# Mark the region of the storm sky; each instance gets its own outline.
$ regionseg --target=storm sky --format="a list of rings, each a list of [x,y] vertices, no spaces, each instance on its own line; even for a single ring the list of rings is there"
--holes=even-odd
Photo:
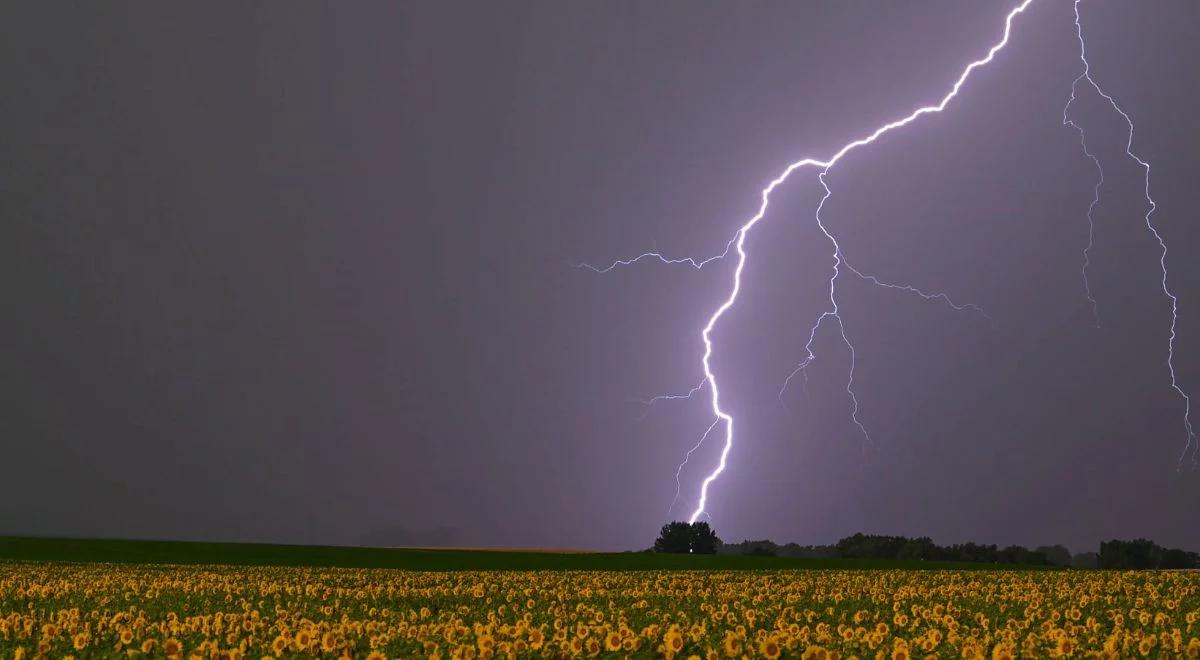
[[[1011,2],[926,2],[290,3],[16,3],[1,9],[0,289],[5,303],[0,370],[0,533],[337,543],[643,548],[668,518],[685,518],[721,444],[710,440],[683,469],[681,502],[670,517],[675,467],[711,421],[707,396],[644,408],[637,399],[689,389],[701,379],[699,329],[728,293],[732,261],[697,270],[648,262],[602,275],[570,267],[658,250],[676,256],[716,254],[757,207],[761,188],[798,157],[819,156],[945,95],[964,65],[999,40]],[[870,444],[850,422],[846,383],[849,355],[830,325],[818,334],[808,379],[777,396],[827,301],[832,249],[812,219],[821,191],[813,172],[799,172],[774,194],[770,211],[749,237],[742,295],[715,330],[713,366],[739,429],[727,470],[711,489],[708,510],[721,537],[823,543],[859,531],[1094,550],[1102,538],[1143,536],[1200,551],[1200,471],[1175,470],[1185,439],[1182,401],[1170,390],[1166,362],[1171,303],[1161,292],[1157,242],[1145,229],[1141,171],[1124,156],[1125,124],[1101,99],[1084,92],[1072,112],[1105,168],[1089,274],[1102,326],[1095,329],[1080,272],[1095,171],[1061,114],[1080,65],[1070,1],[1039,0],[1015,21],[1010,43],[947,108],[846,157],[831,173],[823,217],[856,269],[981,306],[989,319],[843,276],[838,289],[846,331],[858,350],[855,384]],[[1200,396],[1200,258],[1196,68],[1200,11],[1194,2],[1087,0],[1081,5],[1093,74],[1136,122],[1135,150],[1152,163],[1151,191],[1179,306],[1176,369],[1183,389]]]

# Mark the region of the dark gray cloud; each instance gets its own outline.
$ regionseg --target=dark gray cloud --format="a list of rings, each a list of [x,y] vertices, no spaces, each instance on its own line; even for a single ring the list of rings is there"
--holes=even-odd
[[[0,480],[0,532],[351,543],[366,538],[453,538],[453,544],[642,547],[666,517],[676,464],[708,424],[704,401],[665,403],[645,412],[632,399],[693,386],[700,376],[698,329],[727,291],[729,270],[639,266],[601,276],[567,267],[570,260],[602,261],[656,247],[674,254],[712,254],[756,208],[762,185],[800,154],[827,155],[848,140],[943,94],[963,66],[998,38],[1008,5],[925,1],[921,3],[726,3],[253,5],[6,6],[0,24],[0,82],[4,83],[0,250],[6,316],[0,390],[5,479]],[[948,109],[847,158],[833,173],[825,216],[856,268],[982,305],[994,321],[846,279],[841,290],[845,322],[858,350],[857,390],[874,443],[866,447],[847,417],[845,348],[823,331],[807,386],[776,397],[826,296],[830,251],[811,219],[820,188],[800,175],[778,191],[770,213],[750,240],[744,295],[717,330],[714,363],[740,431],[727,473],[713,486],[711,512],[721,534],[820,543],[859,530],[1088,549],[1103,537],[1141,535],[1198,549],[1198,473],[1174,471],[1184,441],[1181,404],[1165,380],[1169,306],[1158,288],[1157,246],[1143,227],[1139,171],[1122,157],[1123,124],[1095,98],[1083,97],[1076,111],[1109,175],[1097,213],[1091,280],[1103,324],[1093,329],[1079,271],[1094,173],[1060,112],[1079,68],[1069,2],[1040,0],[1016,23],[1011,44]],[[1152,191],[1180,305],[1177,368],[1183,386],[1200,389],[1200,279],[1196,173],[1195,5],[1184,1],[1142,6],[1088,0],[1083,7],[1094,73],[1138,122],[1137,149],[1153,163]],[[685,499],[714,457],[711,442],[682,473]]]

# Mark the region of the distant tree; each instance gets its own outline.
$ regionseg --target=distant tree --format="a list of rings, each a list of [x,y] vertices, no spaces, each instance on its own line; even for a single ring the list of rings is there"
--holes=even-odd
[[[715,554],[723,545],[715,532],[707,522],[688,523],[676,521],[664,525],[661,529],[659,537],[655,541],[653,548],[655,552],[666,553],[680,553]]]
[[[938,548],[929,537],[920,537],[907,540],[900,548],[898,552],[897,558],[904,560],[932,560],[937,558],[938,552]]]
[[[1031,551],[1021,546],[1015,545],[1011,545],[996,552],[996,562],[1005,563],[1029,565],[1049,565],[1049,561],[1045,553],[1041,550]]]
[[[1050,564],[1056,566],[1070,566],[1072,557],[1069,549],[1061,545],[1053,545],[1051,546],[1041,546],[1036,548],[1035,552],[1043,553]]]
[[[900,536],[868,535],[857,533],[851,536],[840,539],[836,545],[838,556],[844,558],[871,559],[896,559],[901,549],[910,539]]]
[[[707,522],[697,522],[690,525],[690,552],[697,554],[715,554],[721,542],[714,531]]]
[[[944,548],[944,558],[951,561],[960,561],[982,563],[995,563],[998,559],[997,545],[991,544],[979,544],[972,542],[954,545]]]
[[[1197,566],[1193,554],[1180,549],[1168,549],[1163,552],[1159,568],[1166,569],[1183,569],[1196,568]]]
[[[1099,567],[1106,569],[1151,569],[1158,568],[1161,562],[1163,554],[1163,548],[1146,539],[1135,539],[1131,541],[1113,540],[1101,543],[1099,558]]]
[[[778,553],[779,546],[767,538],[762,540],[745,540],[737,544],[723,543],[719,544],[717,550],[717,554],[755,555],[760,556],[776,556]]]
[[[1085,552],[1074,555],[1071,560],[1070,566],[1077,569],[1096,569],[1099,565],[1099,555],[1094,552]]]
[[[753,544],[741,554],[752,556],[777,556],[777,551],[773,544]]]
[[[818,559],[829,559],[837,557],[837,551],[835,546],[829,545],[820,545],[816,546],[810,545],[802,546],[795,543],[789,543],[776,549],[778,556],[795,558]]]
[[[664,553],[687,553],[691,551],[692,527],[689,523],[676,521],[664,525],[661,529],[659,537],[655,541],[653,548],[655,552]]]
[[[1033,550],[1013,544],[1000,549],[997,545],[969,542],[940,547],[928,537],[908,537],[857,533],[840,539],[835,545],[803,546],[793,543],[779,545],[769,540],[747,540],[734,544],[723,544],[707,523],[690,524],[675,522],[664,526],[654,548],[658,552],[678,552],[765,555],[795,558],[832,559],[932,560],[954,562],[993,563],[1071,567],[1085,569],[1103,568],[1114,569],[1173,569],[1200,568],[1200,554],[1179,549],[1166,549],[1146,539],[1116,540],[1101,543],[1100,553],[1088,552],[1072,556],[1068,549],[1061,545],[1041,546]]]

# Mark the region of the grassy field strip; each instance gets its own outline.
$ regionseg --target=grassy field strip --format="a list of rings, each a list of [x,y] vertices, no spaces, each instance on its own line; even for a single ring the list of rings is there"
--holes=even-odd
[[[0,559],[40,561],[91,562],[148,564],[341,567],[346,568],[386,568],[433,571],[476,570],[768,570],[791,569],[879,569],[898,568],[928,570],[940,569],[975,570],[995,569],[996,565],[943,562],[862,560],[822,560],[733,555],[713,555],[703,556],[645,553],[603,553],[489,550],[372,548],[225,543],[0,537]]]

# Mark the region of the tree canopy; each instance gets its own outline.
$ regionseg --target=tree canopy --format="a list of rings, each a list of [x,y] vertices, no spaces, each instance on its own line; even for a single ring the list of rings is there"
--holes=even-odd
[[[655,541],[653,548],[654,552],[675,553],[715,554],[721,545],[721,541],[707,522],[701,522],[691,523],[675,521],[666,524],[661,528],[660,535]]]

